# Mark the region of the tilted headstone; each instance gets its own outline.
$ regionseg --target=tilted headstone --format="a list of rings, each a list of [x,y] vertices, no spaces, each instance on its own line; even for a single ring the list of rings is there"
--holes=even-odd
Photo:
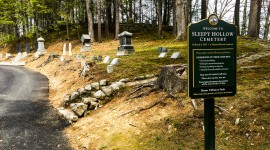
[[[110,56],[106,56],[104,59],[103,63],[104,63],[106,64],[110,62]]]
[[[40,53],[38,54],[45,54],[46,52],[45,45],[44,44],[45,40],[41,37],[37,39],[38,45],[38,49],[36,50]]]
[[[174,52],[170,58],[175,59],[180,58],[180,52],[175,52],[175,54]]]
[[[69,56],[72,56],[72,45],[73,44],[69,43]]]
[[[67,55],[66,54],[66,43],[64,43],[63,48],[63,56]]]
[[[114,58],[110,64],[111,65],[115,65],[119,64],[119,58]]]
[[[26,43],[26,52],[29,53],[30,53],[31,49],[30,48],[30,44]]]
[[[160,52],[159,58],[163,58],[167,56],[167,52],[162,52],[161,54]]]

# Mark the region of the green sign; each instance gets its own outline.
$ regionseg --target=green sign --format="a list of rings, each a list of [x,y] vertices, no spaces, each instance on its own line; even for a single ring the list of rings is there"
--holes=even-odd
[[[208,19],[205,19],[197,23],[189,25],[188,37],[189,41],[188,45],[189,47],[189,80],[188,78],[189,86],[189,96],[192,98],[209,98],[230,96],[234,96],[236,93],[236,51],[237,43],[236,26],[225,22],[226,21],[219,20],[216,15],[210,15]]]

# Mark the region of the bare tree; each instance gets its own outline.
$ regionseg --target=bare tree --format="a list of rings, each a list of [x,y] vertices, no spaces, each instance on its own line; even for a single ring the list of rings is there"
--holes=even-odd
[[[243,14],[243,18],[241,28],[242,26],[241,32],[241,36],[244,36],[246,33],[247,24],[246,26],[247,18],[247,0],[245,0]]]
[[[201,19],[203,19],[207,18],[207,1],[205,0],[201,0]]]
[[[101,43],[101,5],[99,4],[101,4],[100,0],[95,1],[97,2],[97,8],[98,22],[98,42]]]
[[[251,0],[250,9],[249,21],[248,28],[248,36],[256,38],[260,37],[259,36],[260,22],[261,6],[262,1],[260,0]]]
[[[234,17],[234,22],[237,27],[237,35],[240,35],[239,26],[239,15],[240,11],[239,13],[240,7],[240,0],[236,0],[235,6]]]
[[[120,28],[119,15],[119,0],[115,0],[115,39],[118,40],[119,39],[118,36],[120,32]]]
[[[162,0],[158,0],[158,4],[156,5],[158,5],[157,9],[158,23],[158,37],[161,38],[162,36]]]
[[[186,39],[186,31],[187,27],[186,20],[187,18],[185,14],[185,10],[184,8],[185,6],[184,1],[180,0],[181,1],[176,1],[176,12],[177,28],[177,35],[176,40],[182,40]]]
[[[88,32],[91,39],[91,42],[94,42],[95,41],[94,36],[93,21],[92,6],[92,0],[86,0],[86,9],[87,13],[88,25]]]
[[[269,0],[267,15],[265,21],[265,27],[263,40],[267,41],[268,40],[269,28],[269,24],[270,10],[270,2]]]

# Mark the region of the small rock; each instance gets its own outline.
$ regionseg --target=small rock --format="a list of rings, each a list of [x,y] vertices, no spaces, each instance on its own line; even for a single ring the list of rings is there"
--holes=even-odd
[[[91,91],[92,89],[92,88],[91,84],[88,84],[83,88],[87,91]]]
[[[83,88],[79,88],[78,91],[79,94],[82,95],[86,93],[85,89]]]
[[[101,88],[102,90],[106,95],[107,96],[111,96],[113,94],[113,90],[112,87],[108,86],[105,86]]]
[[[135,77],[134,80],[143,80],[147,77],[143,76],[137,76],[139,77]]]
[[[103,91],[99,90],[96,92],[95,92],[93,96],[98,99],[103,99],[107,96],[106,95]]]
[[[156,76],[153,74],[148,74],[144,77],[148,78],[152,78]]]
[[[240,121],[240,118],[236,118],[235,125],[238,125]]]
[[[80,117],[81,116],[82,116],[85,111],[86,111],[88,106],[86,104],[82,103],[73,103],[70,105],[72,110],[76,115]]]
[[[109,80],[104,79],[102,80],[100,80],[100,86],[107,86],[109,82],[107,81]]]
[[[121,82],[115,82],[117,83],[113,83],[116,84],[120,89],[125,87],[125,83]]]
[[[91,84],[91,87],[96,90],[99,90],[100,88],[100,84],[97,82],[95,82]]]
[[[121,82],[125,83],[130,82],[130,79],[128,78],[124,78],[126,79],[122,79],[118,81]]]
[[[70,99],[71,101],[76,100],[79,96],[79,92],[73,92],[71,95]]]
[[[88,109],[92,110],[97,109],[97,108],[99,105],[99,103],[97,102],[91,102],[91,103]]]
[[[90,105],[92,101],[93,102],[97,102],[98,100],[95,98],[90,97],[88,98],[82,98],[82,102],[85,104],[86,104]]]
[[[111,84],[110,86],[114,92],[119,90],[120,89],[118,85],[114,83],[115,84]]]
[[[66,94],[63,99],[64,104],[65,103],[69,103],[70,101],[71,94],[70,96],[70,94]]]

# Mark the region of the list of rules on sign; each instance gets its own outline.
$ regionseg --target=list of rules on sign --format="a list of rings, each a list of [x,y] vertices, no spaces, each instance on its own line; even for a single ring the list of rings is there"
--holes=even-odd
[[[230,96],[234,96],[236,93],[236,51],[237,43],[236,26],[219,19],[216,15],[210,15],[208,19],[201,20],[200,22],[190,25],[188,29],[188,34],[189,58],[188,62],[189,66],[189,93],[190,98],[208,98]]]

